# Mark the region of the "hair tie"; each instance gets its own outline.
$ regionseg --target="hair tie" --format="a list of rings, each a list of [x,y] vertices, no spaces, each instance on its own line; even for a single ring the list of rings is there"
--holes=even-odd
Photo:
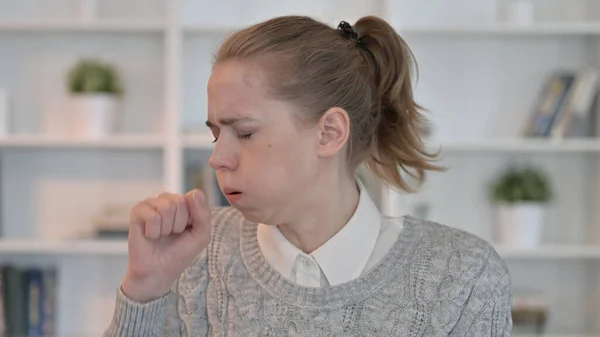
[[[360,39],[358,39],[358,35],[351,25],[347,22],[345,21],[341,21],[338,26],[338,30],[340,30],[345,37],[349,38],[358,43],[361,43]]]

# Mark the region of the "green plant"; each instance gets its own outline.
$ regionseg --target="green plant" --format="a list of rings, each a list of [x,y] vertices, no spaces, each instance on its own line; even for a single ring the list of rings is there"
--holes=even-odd
[[[492,184],[491,191],[492,200],[496,202],[512,203],[521,202],[549,202],[553,196],[551,184],[549,179],[541,169],[526,166],[521,168],[511,167],[501,174],[496,181]]]
[[[111,94],[119,96],[123,95],[123,89],[119,73],[113,65],[94,59],[83,59],[76,64],[69,72],[68,77],[68,87],[71,93],[75,94],[90,93],[102,93]]]

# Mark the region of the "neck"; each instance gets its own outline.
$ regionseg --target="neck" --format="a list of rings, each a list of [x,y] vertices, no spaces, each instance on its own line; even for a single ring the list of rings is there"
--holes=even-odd
[[[350,177],[345,177],[337,180],[328,178],[319,179],[316,190],[307,193],[308,199],[303,201],[304,205],[298,209],[304,210],[294,222],[279,224],[278,227],[283,235],[289,241],[302,251],[308,254],[314,251],[326,242],[345,226],[355,212],[359,199],[359,191],[355,181]]]

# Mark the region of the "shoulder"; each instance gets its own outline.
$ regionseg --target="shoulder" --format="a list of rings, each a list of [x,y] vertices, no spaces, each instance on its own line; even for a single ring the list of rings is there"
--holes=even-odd
[[[483,263],[490,263],[490,267],[503,274],[509,272],[505,263],[494,248],[489,242],[474,234],[469,232],[432,221],[423,220],[411,217],[407,217],[405,222],[407,226],[414,226],[419,227],[422,232],[422,236],[419,245],[420,249],[425,249],[435,256],[444,257],[458,261],[465,265],[479,266]]]
[[[449,286],[466,289],[476,287],[484,288],[491,293],[495,292],[499,289],[506,289],[510,283],[510,274],[505,262],[489,242],[474,234],[452,227],[431,221],[422,220],[411,217],[406,217],[405,226],[412,226],[418,228],[421,234],[419,242],[416,246],[415,259],[419,260],[426,265],[431,278],[438,280],[439,284],[443,286]]]
[[[505,263],[490,243],[469,232],[437,223],[409,218],[406,222],[408,226],[417,226],[420,230],[421,237],[415,253],[416,268],[412,268],[410,273],[417,295],[415,300],[425,306],[430,306],[433,319],[430,328],[436,331],[454,332],[458,335],[464,335],[456,331],[470,331],[474,324],[489,324],[486,329],[505,329],[510,323],[510,315],[512,298],[510,273]]]
[[[418,233],[408,273],[410,290],[415,294],[414,300],[422,306],[430,308],[430,314],[437,319],[431,320],[431,328],[437,331],[446,331],[459,324],[468,324],[489,306],[493,307],[499,314],[506,315],[510,314],[511,290],[511,278],[506,264],[490,243],[471,233],[439,223],[411,218],[407,218],[404,225],[410,227],[409,231]]]

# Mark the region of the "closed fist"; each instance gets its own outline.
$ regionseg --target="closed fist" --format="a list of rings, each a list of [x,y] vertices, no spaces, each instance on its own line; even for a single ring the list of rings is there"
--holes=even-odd
[[[122,285],[122,290],[130,299],[141,302],[149,301],[162,296],[169,292],[171,286],[190,263],[210,243],[211,223],[210,211],[203,193],[196,189],[183,195],[164,192],[156,197],[148,198],[136,204],[132,209],[130,219],[129,244],[129,263],[126,275]]]

